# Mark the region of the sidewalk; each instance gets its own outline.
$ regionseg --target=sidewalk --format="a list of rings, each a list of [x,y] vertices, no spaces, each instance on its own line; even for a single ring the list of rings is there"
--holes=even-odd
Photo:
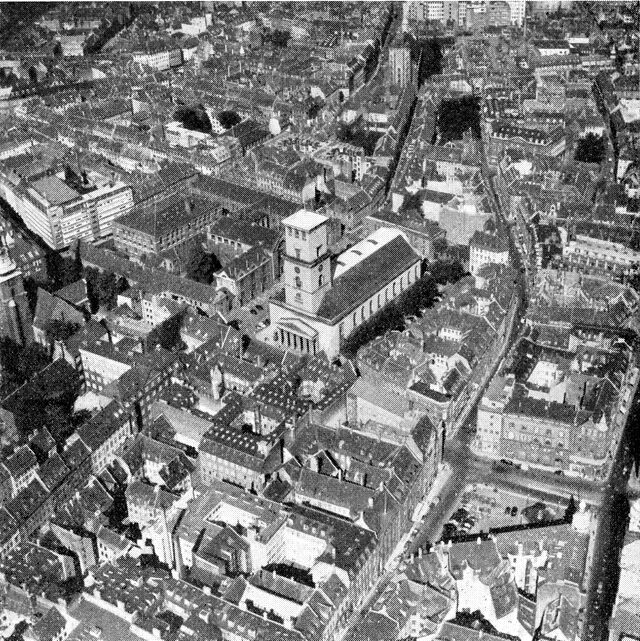
[[[449,464],[443,462],[435,479],[433,486],[423,500],[415,508],[413,518],[413,524],[409,531],[402,536],[386,563],[384,568],[388,572],[393,571],[397,566],[400,557],[403,553],[406,545],[415,530],[420,528],[422,524],[422,518],[432,507],[432,503],[439,495],[448,482],[453,472]]]

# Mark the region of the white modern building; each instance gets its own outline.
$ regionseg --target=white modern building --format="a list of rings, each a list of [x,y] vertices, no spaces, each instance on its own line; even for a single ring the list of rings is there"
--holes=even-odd
[[[12,180],[11,176],[0,171],[0,194],[18,214],[30,230],[37,234],[52,248],[59,249],[67,247],[76,239],[92,240],[110,235],[114,219],[129,212],[133,205],[133,196],[131,186],[113,180],[90,171],[83,186],[73,186],[67,182],[63,171],[50,175],[45,175],[29,182]]]

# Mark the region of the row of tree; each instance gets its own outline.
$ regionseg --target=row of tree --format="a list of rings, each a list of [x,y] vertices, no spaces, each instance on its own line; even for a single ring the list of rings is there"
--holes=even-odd
[[[456,282],[467,273],[459,262],[446,259],[432,262],[428,266],[429,271],[421,276],[410,288],[406,290],[396,299],[384,307],[352,332],[343,343],[341,350],[344,355],[349,358],[355,358],[358,349],[387,332],[393,330],[402,331],[405,327],[405,317],[420,315],[422,310],[431,307],[438,298],[439,292],[438,286]]]

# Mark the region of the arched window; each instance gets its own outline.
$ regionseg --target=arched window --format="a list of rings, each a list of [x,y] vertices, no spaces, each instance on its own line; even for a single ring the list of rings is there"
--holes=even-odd
[[[320,274],[318,280],[318,285],[321,286],[322,286],[324,282],[324,278],[322,274]]]
[[[296,275],[295,282],[297,288],[301,288],[302,284],[301,279],[298,275],[297,277]]]

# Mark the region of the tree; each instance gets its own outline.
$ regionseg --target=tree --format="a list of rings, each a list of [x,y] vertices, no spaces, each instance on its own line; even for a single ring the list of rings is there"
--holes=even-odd
[[[438,237],[433,243],[433,250],[434,256],[438,259],[445,255],[448,248],[448,244],[445,237]]]
[[[389,331],[404,329],[404,317],[398,306],[393,302],[383,308],[354,330],[346,339],[343,343],[341,350],[342,353],[349,358],[355,358],[357,352],[362,346]]]
[[[221,126],[225,129],[230,129],[240,123],[242,120],[241,116],[237,112],[230,110],[221,111],[218,117]]]
[[[480,98],[473,96],[464,96],[456,99],[444,100],[440,103],[437,114],[437,124],[439,133],[443,142],[447,142],[455,140],[462,140],[464,135],[470,128],[475,138],[481,138],[480,117]]]
[[[78,280],[82,275],[81,264],[76,257],[66,257],[55,251],[51,251],[46,254],[45,260],[46,264],[46,271],[49,278],[51,289],[55,291]]]
[[[291,38],[291,34],[287,31],[281,30],[276,29],[270,36],[270,40],[274,47],[279,48],[286,48],[288,44],[289,39]]]
[[[605,146],[603,137],[590,132],[584,137],[579,140],[576,149],[575,160],[583,162],[600,164],[604,158],[605,154]]]
[[[350,124],[342,123],[339,125],[336,133],[338,140],[350,144],[361,147],[364,149],[366,155],[372,155],[375,149],[376,144],[381,134],[370,131],[366,131],[362,125],[361,118]]]
[[[117,295],[123,290],[118,287],[123,284],[113,272],[106,272],[102,273],[93,268],[88,268],[84,271],[87,282],[87,295],[89,299],[91,312],[95,313],[100,306],[104,306],[109,310],[113,309],[117,304]]]
[[[32,378],[38,372],[51,362],[46,350],[40,344],[34,343],[23,347],[7,337],[1,337],[0,342],[0,370],[2,374],[3,389],[9,393]]]
[[[446,259],[442,260],[438,260],[430,263],[429,268],[432,277],[437,284],[444,285],[456,282],[462,278],[466,273],[461,263],[457,260]]]
[[[222,265],[214,253],[208,253],[203,250],[200,243],[195,243],[192,247],[186,259],[185,264],[187,276],[193,280],[206,284],[211,284],[215,272],[221,269]]]
[[[423,194],[419,191],[414,194],[410,194],[409,196],[405,198],[401,207],[401,211],[408,211],[415,210],[422,211]]]
[[[180,332],[183,323],[185,312],[184,310],[167,319],[154,328],[146,337],[146,348],[149,352],[158,346],[171,351],[182,349],[184,346]]]
[[[202,105],[189,106],[191,107],[183,106],[178,108],[174,114],[174,118],[179,121],[186,128],[193,131],[198,131],[202,133],[211,133],[212,129],[211,123],[206,111]]]
[[[418,280],[407,290],[403,294],[399,299],[397,303],[404,315],[417,315],[422,309],[432,306],[438,294],[438,290],[435,280],[428,274],[426,274]]]

